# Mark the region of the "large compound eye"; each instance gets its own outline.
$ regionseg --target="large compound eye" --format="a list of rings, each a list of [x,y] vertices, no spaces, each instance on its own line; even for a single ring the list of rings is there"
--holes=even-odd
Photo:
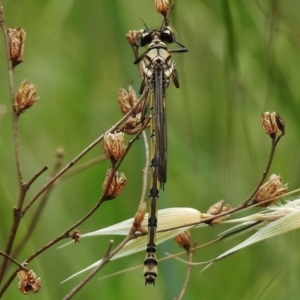
[[[150,43],[152,39],[151,32],[151,31],[146,30],[142,29],[137,32],[135,38],[135,42],[138,47],[142,47]]]
[[[163,42],[167,43],[171,43],[175,42],[176,38],[176,33],[174,29],[171,27],[170,26],[163,28],[160,32],[160,37],[162,41]]]

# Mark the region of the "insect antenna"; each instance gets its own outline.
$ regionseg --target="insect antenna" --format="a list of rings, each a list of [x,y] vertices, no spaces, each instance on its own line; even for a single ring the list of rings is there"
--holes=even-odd
[[[142,19],[140,19],[141,21],[144,25],[147,30],[149,30],[149,29],[146,24]]]

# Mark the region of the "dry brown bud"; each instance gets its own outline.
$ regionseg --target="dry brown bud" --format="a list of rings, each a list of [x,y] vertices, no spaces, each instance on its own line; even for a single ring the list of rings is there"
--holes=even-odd
[[[123,88],[119,90],[118,97],[117,97],[121,111],[124,115],[131,111],[138,101],[135,90],[133,89],[131,85],[129,85],[128,90],[127,90]],[[133,114],[136,114],[140,112],[141,110],[141,105],[139,105],[134,109]]]
[[[268,181],[261,185],[256,194],[253,201],[255,203],[260,203],[272,198],[278,196],[282,195],[286,193],[288,189],[288,184],[283,185],[283,181],[281,176],[279,175],[273,174],[269,177]],[[275,199],[268,201],[259,205],[262,207],[266,207],[271,204],[279,200],[280,199]]]
[[[9,28],[7,29],[7,33],[9,41],[9,48],[10,58],[12,61],[14,66],[15,66],[22,62],[23,60],[24,47],[25,43],[26,34],[24,30],[20,27],[16,27],[18,28]]]
[[[124,153],[126,148],[125,146],[124,139],[124,133],[115,131],[114,133],[106,132],[104,135],[103,139],[103,143],[102,143],[105,156],[110,159],[114,161],[116,161],[123,156]]]
[[[191,236],[189,231],[185,231],[176,236],[174,238],[177,243],[187,251],[191,250],[190,249],[191,243]]]
[[[222,211],[223,206],[224,204],[224,200],[222,200],[214,204],[207,210],[207,214],[216,215],[221,213]]]
[[[232,208],[231,207],[229,204],[225,204],[224,206],[224,200],[222,200],[214,204],[208,209],[207,214],[213,215],[217,215],[228,211]],[[223,216],[216,218],[209,222],[210,225],[215,225],[219,223],[225,219],[229,217],[229,215],[224,215],[226,216]]]
[[[41,279],[36,277],[36,275],[32,270],[28,271],[22,270],[17,273],[17,274],[21,281],[19,283],[19,290],[20,290],[22,294],[28,294],[29,292],[38,293],[41,287]]]
[[[279,121],[275,120],[279,117],[277,113],[275,112],[269,113],[271,112],[264,112],[266,113],[262,113],[260,117],[262,124],[262,126],[266,133],[273,139],[275,138],[278,130],[278,126],[277,122]]]
[[[83,230],[74,230],[71,235],[71,237],[74,241],[75,243],[79,243],[80,241],[80,240]]]
[[[28,81],[23,81],[16,95],[16,101],[14,105],[14,107],[15,111],[19,114],[23,112],[24,110],[30,108],[36,101],[40,98],[36,96],[36,88],[34,84],[29,84]]]
[[[122,131],[128,134],[135,134],[139,132],[141,124],[141,116],[140,114],[134,117],[129,117],[124,124],[123,128],[122,126]]]
[[[148,231],[141,226],[141,225],[144,219],[146,212],[147,205],[144,201],[139,207],[137,213],[136,213],[134,218],[133,227],[134,227],[136,231],[141,231],[139,232],[145,233]]]
[[[138,99],[135,91],[132,86],[133,85],[129,85],[128,89],[129,101],[130,105],[131,103],[131,107],[133,107],[138,101]]]
[[[124,88],[120,88],[119,91],[117,99],[118,100],[121,111],[124,115],[128,113],[131,109],[132,108],[129,102],[129,96],[128,91]]]
[[[138,47],[135,41],[135,38],[138,31],[136,30],[130,30],[126,35],[126,37],[128,41],[133,48],[137,48]]]
[[[127,180],[124,174],[125,173],[121,173],[115,172],[115,173],[109,187],[106,192],[106,199],[109,200],[113,199],[118,196],[125,186],[127,182]],[[103,192],[105,191],[107,187],[108,181],[110,179],[112,171],[111,167],[110,169],[108,169],[106,173],[106,177],[102,186]]]
[[[169,5],[169,1],[167,0],[153,0],[154,2],[155,8],[156,6],[157,11],[163,14],[164,14],[168,11]]]
[[[141,120],[141,112],[134,117],[129,117],[124,124],[124,125],[121,130],[126,133],[129,134],[136,134],[141,131],[141,130],[145,124]],[[148,122],[146,127],[150,127],[151,126],[150,122],[146,119],[145,118],[144,122]]]

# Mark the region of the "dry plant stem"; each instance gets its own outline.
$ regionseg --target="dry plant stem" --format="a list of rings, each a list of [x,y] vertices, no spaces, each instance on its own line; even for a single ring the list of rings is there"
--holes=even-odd
[[[26,233],[15,249],[13,253],[13,257],[17,257],[17,256],[21,249],[22,249],[29,239],[29,238],[33,233],[39,221],[46,203],[49,198],[50,194],[54,187],[54,185],[51,185],[46,191],[43,195],[43,196],[40,202],[39,200],[38,206],[35,212],[31,218],[31,220],[26,232]],[[62,162],[62,158],[57,157],[57,158],[54,163],[53,169],[52,176],[56,174],[59,170],[61,168]]]
[[[227,211],[219,214],[207,217],[196,222],[188,223],[183,226],[176,226],[157,231],[157,233],[170,231],[171,230],[198,225],[204,223],[209,225],[214,219],[233,214],[239,212],[244,211],[257,206],[261,205],[261,204],[270,202],[270,201],[278,199],[283,197],[284,196],[292,195],[293,194],[300,191],[300,189],[297,189],[297,190],[281,195],[271,198],[259,203],[248,204],[246,205],[243,203],[238,206]],[[139,232],[138,236],[141,236],[146,234],[140,233]]]
[[[272,139],[272,144],[271,151],[267,165],[267,166],[259,183],[252,193],[251,194],[243,204],[245,207],[250,202],[260,187],[263,183],[266,178],[271,166],[274,156],[276,148],[277,145],[280,140],[284,134],[280,134],[277,139]]]
[[[31,188],[30,187],[39,176],[47,170],[48,170],[48,166],[46,164],[41,170],[32,177],[32,179],[28,181],[27,185],[27,189]]]
[[[13,244],[19,225],[23,215],[21,211],[25,197],[27,191],[33,182],[44,172],[49,168],[45,165],[38,173],[33,176],[33,177],[27,184],[23,183],[21,186],[21,190],[20,192],[18,206],[13,208],[14,212],[14,219],[10,233],[9,239],[8,239],[5,252],[10,255],[12,248]],[[1,268],[0,271],[0,283],[2,279],[8,262],[7,258],[4,258],[2,262]]]
[[[107,190],[108,190],[115,173],[118,169],[124,157],[125,157],[134,141],[138,136],[140,134],[139,132],[128,146],[122,158],[118,161],[113,170],[109,179],[108,179],[106,188],[103,192],[102,196],[101,197],[96,204],[85,216],[70,227],[61,234],[47,244],[45,245],[25,260],[24,265],[25,263],[27,264],[37,256],[58,242],[63,239],[69,237],[69,232],[76,228],[78,226],[82,223],[94,213],[103,202],[107,200],[106,197]],[[8,287],[15,276],[17,272],[15,270],[0,292],[0,297],[5,291]],[[146,128],[147,124],[145,124]]]
[[[143,267],[142,265],[139,265],[125,269],[122,270],[99,278],[98,280],[101,281],[115,276],[118,275],[131,271],[136,270]],[[168,256],[158,259],[157,260],[158,263],[168,260],[172,258],[176,258],[182,262],[187,263],[186,261],[182,260],[177,258],[178,256],[186,254],[186,250],[175,254],[172,254],[166,253]],[[189,251],[194,252],[202,248],[204,248],[213,244],[223,239],[223,237],[221,237],[207,243],[203,244],[199,246],[194,247]],[[191,264],[193,265],[194,264],[190,262],[190,264]]]
[[[147,189],[148,177],[148,171],[150,167],[150,161],[149,156],[150,158],[149,151],[149,146],[146,133],[143,130],[142,134],[144,143],[145,151],[145,160],[146,160],[144,169],[142,170],[142,174],[143,182],[142,191],[140,201],[140,205],[144,202],[145,202],[146,193]]]
[[[8,67],[9,87],[11,104],[13,120],[13,128],[14,144],[14,148],[16,160],[17,170],[19,183],[21,191],[21,195],[22,193],[23,185],[24,185],[21,165],[19,152],[18,135],[18,117],[16,113],[14,111],[14,105],[15,101],[13,81],[13,66],[12,62],[10,58],[9,43],[9,39],[7,33],[7,29],[5,25],[5,20],[4,16],[2,3],[0,1],[0,23],[4,37],[6,49],[6,55]],[[19,202],[17,208],[23,207],[22,206],[24,199],[25,198],[19,197]]]
[[[259,221],[254,224],[252,224],[245,228],[244,227],[236,231],[228,233],[227,235],[221,236],[215,239],[204,244],[198,246],[194,246],[190,251],[194,252],[201,249],[209,246],[213,244],[221,241],[232,235],[241,231],[249,228],[249,227],[257,225]],[[131,271],[136,270],[143,267],[140,265],[132,267],[131,267],[99,278],[97,279],[100,281]],[[184,251],[174,254],[168,254],[168,256],[156,260],[160,263],[169,259],[174,258],[175,258],[185,263],[195,265],[199,265],[199,263],[194,264],[190,262],[187,262],[176,257],[186,254],[186,251]],[[221,216],[222,215],[218,215],[208,219],[208,218],[202,221],[196,223],[188,224],[185,226],[196,225],[202,223],[208,220],[211,220],[217,217]],[[285,194],[284,196],[287,196],[295,194],[300,192],[300,189],[296,189],[298,190],[295,190]],[[245,208],[246,207],[240,207],[240,211],[251,208],[252,207],[257,206],[257,204],[253,205],[250,205]],[[180,227],[173,227],[165,230],[161,230],[157,232],[162,232],[178,228]],[[281,198],[282,196],[282,195],[278,197],[276,198]],[[266,202],[270,201],[270,199],[269,198]],[[221,214],[225,216],[226,213]],[[145,234],[141,234],[139,235],[143,235]]]
[[[214,240],[210,241],[210,242],[193,248],[192,250],[195,251],[200,249],[218,242],[223,240],[231,236],[241,232],[255,226],[262,222],[263,221],[258,221],[254,223],[240,229],[235,230],[237,231],[231,232]],[[184,260],[179,258],[178,256],[184,253],[182,252],[180,253],[178,253],[172,256],[173,257],[177,260],[184,263],[188,265],[195,266],[211,263],[218,261],[232,254],[234,253],[232,253],[227,255],[222,258],[217,258],[207,261],[198,262],[194,263],[193,262]],[[170,257],[171,256],[167,257],[170,258]]]
[[[17,231],[21,220],[24,214],[20,213],[21,206],[20,208],[14,207],[14,219],[10,233],[9,239],[8,239],[6,247],[6,254],[10,254]],[[23,185],[23,189],[21,191],[22,198],[24,202],[24,200],[26,192],[36,179],[44,172],[49,168],[45,165],[38,173],[34,175],[30,181],[26,184]],[[0,283],[2,279],[7,265],[7,258],[5,258],[2,263],[0,273]],[[23,206],[23,201],[22,204]]]
[[[63,298],[63,300],[71,299],[91,278],[95,276],[98,271],[117,253],[121,250],[126,243],[132,239],[136,238],[135,232],[135,228],[133,226],[128,234],[120,244],[116,247],[114,251],[110,252],[112,246],[112,242],[110,242],[108,249],[100,264],[83,280],[74,288],[72,289],[70,293]],[[104,192],[103,191],[103,196],[105,196],[108,190],[115,173],[118,169],[123,160],[134,142],[144,130],[147,126],[150,120],[151,119],[148,119],[143,126],[140,131],[136,135],[129,143],[122,157],[118,161],[112,170],[112,173],[109,179]]]
[[[129,144],[122,158],[119,159],[117,164],[115,165],[114,172],[113,171],[109,180],[108,179],[107,187],[103,193],[102,197],[98,201],[94,207],[82,218],[61,234],[26,259],[25,263],[29,262],[41,253],[61,240],[65,238],[69,237],[69,232],[73,230],[91,216],[106,199],[105,195],[109,187],[115,173],[118,168],[127,154],[134,140],[138,138],[140,131],[133,139]],[[73,160],[64,168],[49,180],[43,187],[31,200],[24,209],[23,215],[28,209],[41,194],[54,182],[71,167],[82,157],[91,149],[98,143],[102,140],[103,136],[102,135],[97,139],[85,149]],[[147,96],[148,90],[146,87],[140,99],[132,109],[124,117],[108,130],[110,132],[114,131],[130,116],[135,109],[146,96]],[[10,283],[7,282],[0,292],[0,298]],[[16,273],[15,271],[14,274],[11,275],[9,281],[13,279]],[[144,126],[141,130],[142,132],[148,123],[146,121]]]
[[[103,134],[93,142],[79,154],[70,162],[54,176],[46,183],[28,203],[23,210],[23,214],[27,213],[26,212],[30,207],[47,188],[51,185],[68,170],[96,145],[101,142],[103,138]],[[114,125],[106,132],[112,132],[116,130],[134,111],[137,106],[145,99],[148,93],[148,89],[145,89],[139,100],[133,107],[131,111],[130,111]]]
[[[81,224],[92,215],[103,202],[107,200],[106,195],[111,183],[114,176],[131,147],[133,143],[138,137],[140,133],[138,133],[129,143],[122,157],[119,159],[111,173],[111,175],[107,182],[107,184],[105,190],[104,190],[102,195],[93,208],[82,218],[70,227],[67,229],[60,235],[40,249],[35,253],[28,258],[27,258],[25,262],[28,263],[34,258],[41,253],[62,239],[65,238],[69,237],[69,233],[74,229]],[[144,128],[148,125],[145,122],[145,126],[140,130],[144,130]]]
[[[6,282],[3,287],[1,291],[0,292],[0,299],[7,288],[13,280],[17,274],[18,271],[22,269],[28,271],[30,271],[21,264],[5,253],[1,251],[0,250],[0,255],[2,255],[6,257],[6,258],[14,263],[20,267],[16,270],[14,272]]]
[[[193,263],[193,262],[189,260],[187,261],[183,259],[180,259],[178,256],[185,254],[186,254],[186,250],[181,252],[174,254],[165,253],[169,255],[168,256],[158,261],[160,261],[165,260],[173,258],[185,264],[187,264],[192,266],[199,265],[199,263]],[[203,248],[207,247],[224,239],[223,237],[220,237],[213,240],[201,245],[193,247],[193,248],[189,251],[194,253],[194,252]],[[203,264],[211,262],[209,261],[207,262],[203,262]],[[202,264],[201,262],[200,264]]]
[[[5,252],[1,251],[0,250],[0,255],[1,255],[5,257],[9,260],[11,261],[15,264],[19,266],[19,269],[22,269],[27,270],[27,268],[26,268],[20,263],[14,259],[9,255],[8,256]]]
[[[14,252],[13,257],[16,257],[18,252],[20,251],[17,249],[23,247],[25,242],[29,237],[32,233],[34,228],[34,226],[29,226],[29,228],[27,231],[26,237],[25,235],[22,240],[19,244]],[[29,188],[39,176],[47,170],[48,170],[48,166],[44,166],[38,173],[34,175],[30,181],[28,181],[27,185],[27,189],[29,189]],[[33,218],[35,225],[37,222],[37,220],[35,216]],[[19,223],[21,219],[20,217],[19,221]]]
[[[169,26],[171,15],[172,12],[174,8],[175,2],[174,4],[174,0],[171,0],[170,3],[169,8],[166,15],[164,16],[164,20],[165,26]]]
[[[6,54],[8,67],[9,87],[11,104],[13,127],[13,132],[14,148],[18,179],[20,190],[19,198],[17,204],[14,208],[14,219],[9,238],[6,247],[5,252],[9,255],[11,251],[13,243],[20,221],[22,217],[22,209],[26,193],[28,186],[24,183],[21,165],[19,149],[18,134],[18,117],[14,110],[14,102],[15,102],[13,82],[13,67],[11,59],[10,61],[9,45],[9,41],[7,33],[7,29],[5,25],[5,20],[3,10],[2,2],[0,2],[0,23],[4,37],[6,49]],[[1,284],[8,260],[5,256],[2,262],[0,270],[0,284]]]
[[[188,258],[189,264],[187,265],[187,269],[185,281],[183,287],[179,296],[176,300],[182,300],[184,296],[187,289],[188,283],[190,278],[192,266],[193,254],[194,254],[193,251],[189,251],[188,254]]]
[[[106,254],[103,258],[101,262],[91,273],[87,276],[74,288],[63,298],[63,300],[67,300],[72,298],[91,278],[95,276],[100,269],[107,263],[108,263],[111,258],[122,249],[127,242],[135,238],[134,233],[135,229],[133,227],[129,233],[119,245],[111,252],[110,251],[112,244],[110,241],[109,247]]]
[[[14,279],[17,274],[19,270],[18,268],[17,270],[15,270],[4,284],[1,290],[0,291],[0,298],[1,300],[2,296],[6,290],[10,285]]]

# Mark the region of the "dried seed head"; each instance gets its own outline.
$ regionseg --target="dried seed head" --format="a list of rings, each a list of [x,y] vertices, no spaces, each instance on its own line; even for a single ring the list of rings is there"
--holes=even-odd
[[[106,192],[106,199],[109,200],[113,199],[118,196],[125,186],[127,182],[127,180],[124,174],[125,173],[121,173],[115,172],[109,187]],[[106,177],[102,186],[103,192],[106,190],[108,182],[111,176],[112,171],[111,167],[110,169],[108,169],[106,173]]]
[[[217,215],[228,211],[231,210],[231,206],[229,204],[225,204],[224,206],[224,200],[222,200],[214,204],[208,209],[207,214],[213,215]],[[226,216],[223,216],[216,218],[209,222],[210,225],[215,225],[219,223],[225,219],[229,217],[229,215],[224,215]]]
[[[283,181],[281,176],[279,175],[273,174],[269,177],[268,181],[261,185],[256,194],[254,198],[253,203],[260,203],[272,198],[278,196],[282,195],[286,193],[288,189],[288,184],[283,185]],[[271,200],[261,204],[260,206],[262,207],[266,207],[271,204],[279,200],[280,199],[274,199],[276,200]]]
[[[189,231],[185,231],[180,234],[175,236],[174,238],[177,243],[187,251],[191,250],[190,249],[191,243],[191,236]]]
[[[141,225],[144,219],[146,212],[147,205],[144,201],[139,207],[137,213],[136,213],[134,218],[133,227],[134,227],[136,231],[141,231],[139,232],[145,233],[148,231],[141,227]]]
[[[262,113],[260,117],[262,124],[262,126],[266,133],[273,139],[275,138],[278,130],[277,120],[276,122],[277,113],[275,112],[269,113],[271,112],[264,112],[266,113]]]
[[[134,117],[129,117],[124,124],[123,128],[122,126],[122,131],[128,134],[134,134],[138,133],[141,128],[141,114],[138,115]]]
[[[118,100],[121,111],[124,115],[128,113],[131,109],[132,108],[129,102],[129,96],[128,91],[124,88],[120,88],[119,91],[117,99]]]
[[[169,1],[167,0],[153,0],[154,2],[154,4],[158,12],[162,13],[160,14],[164,14],[168,11],[169,5]]]
[[[40,98],[36,96],[36,88],[34,84],[29,84],[28,81],[23,81],[16,95],[16,101],[14,105],[14,110],[15,108],[16,113],[20,114],[21,113],[26,109],[30,108],[36,101]]]
[[[138,47],[135,41],[135,38],[138,31],[136,30],[130,30],[126,35],[126,37],[128,41],[133,48],[137,48]]]
[[[79,243],[80,241],[80,240],[83,230],[74,230],[71,235],[71,237],[74,241],[75,243]]]
[[[9,47],[10,59],[12,60],[14,67],[23,61],[23,55],[25,42],[26,34],[24,30],[20,27],[16,27],[18,28],[8,28],[7,31]]]
[[[131,107],[133,107],[138,101],[138,99],[135,91],[132,86],[133,85],[129,85],[128,89],[129,101],[130,105],[131,103]],[[136,113],[140,112],[140,110],[136,112]]]
[[[28,271],[22,270],[17,273],[17,274],[21,281],[19,283],[19,290],[24,294],[28,294],[29,292],[38,293],[41,287],[41,279],[36,277],[36,275],[32,270]]]
[[[121,130],[126,133],[129,134],[136,134],[141,131],[145,123],[143,125],[143,122],[141,120],[141,112],[134,117],[129,117],[124,124],[124,125]],[[143,121],[146,122],[148,122],[146,127],[150,127],[151,126],[150,121],[149,123],[147,119]],[[148,116],[147,118],[149,118]]]
[[[124,133],[115,131],[114,133],[106,132],[104,135],[103,139],[103,143],[102,143],[105,156],[110,159],[114,162],[118,160],[118,159],[122,157],[126,149],[124,141]]]
[[[133,89],[131,85],[129,85],[128,90],[127,90],[123,88],[119,90],[118,97],[117,97],[121,111],[124,115],[131,111],[138,101],[135,90]],[[141,104],[134,109],[133,114],[138,114],[140,111],[141,113]]]
[[[207,214],[216,215],[222,212],[222,209],[224,204],[224,200],[222,200],[214,204],[207,210]]]

